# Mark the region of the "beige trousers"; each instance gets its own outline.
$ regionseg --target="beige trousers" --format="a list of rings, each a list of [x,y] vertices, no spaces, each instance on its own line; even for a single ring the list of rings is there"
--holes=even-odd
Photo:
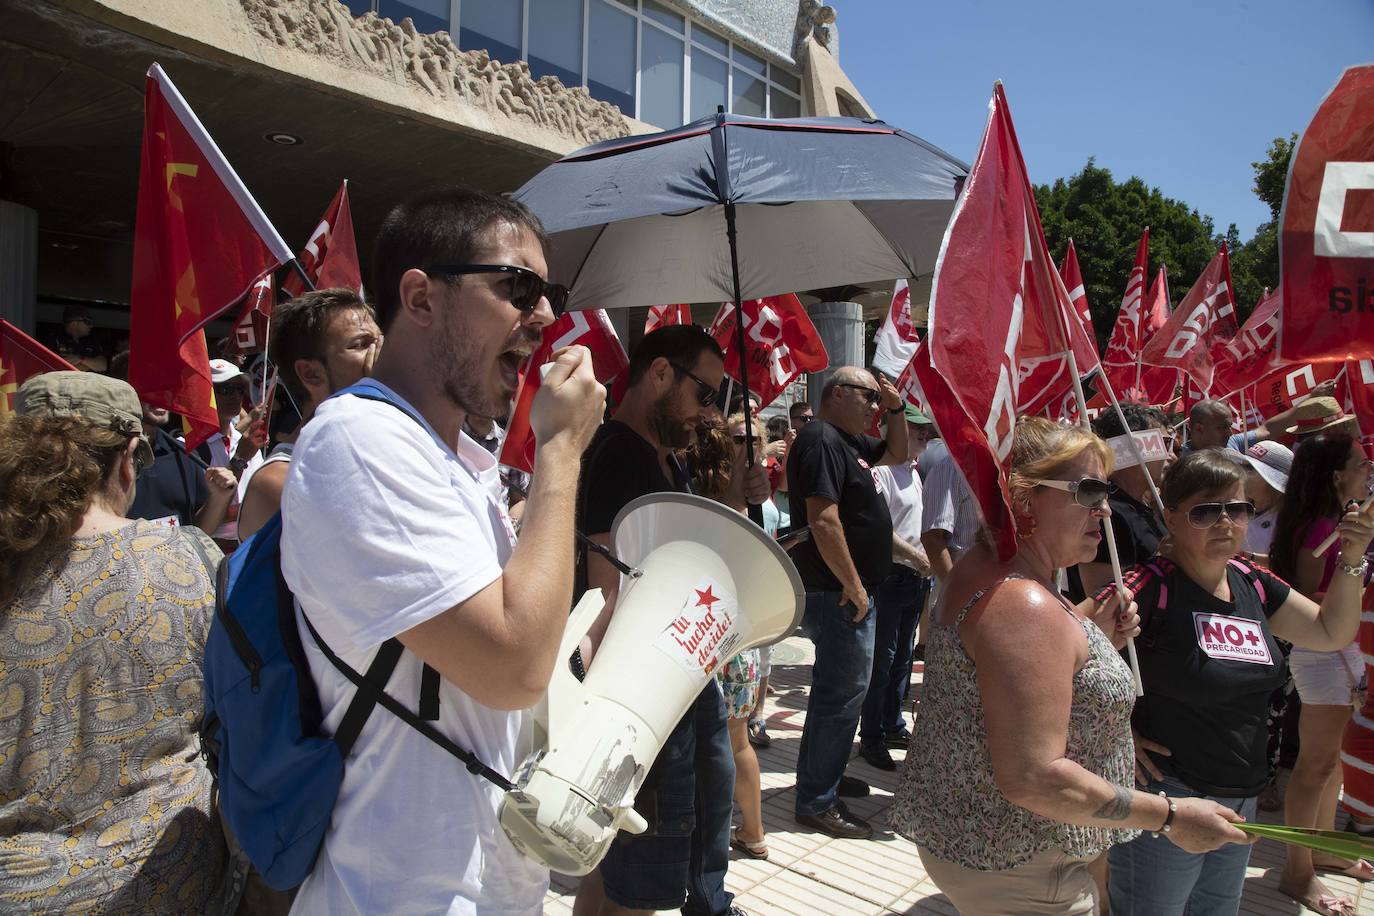
[[[1021,865],[1007,870],[989,871],[968,868],[939,858],[920,847],[919,856],[929,876],[963,916],[1030,916],[1034,914],[1072,914],[1076,916],[1095,916],[1101,911],[1097,887],[1088,866],[1098,857],[1075,857],[1056,849],[1042,851]]]

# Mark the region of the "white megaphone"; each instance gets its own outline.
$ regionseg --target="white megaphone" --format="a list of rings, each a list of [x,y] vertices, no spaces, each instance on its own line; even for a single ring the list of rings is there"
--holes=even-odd
[[[720,666],[742,650],[775,642],[795,630],[804,609],[804,587],[789,557],[767,534],[742,515],[706,498],[667,492],[634,499],[617,516],[611,530],[612,551],[634,571],[622,577],[613,619],[583,682],[579,682],[564,663],[557,665],[544,701],[535,711],[535,752],[520,769],[498,812],[507,836],[521,853],[563,874],[584,875],[601,861],[618,831],[642,832],[647,824],[633,808],[635,796],[666,739]],[[569,658],[605,604],[599,590],[587,591],[567,622],[559,659]]]

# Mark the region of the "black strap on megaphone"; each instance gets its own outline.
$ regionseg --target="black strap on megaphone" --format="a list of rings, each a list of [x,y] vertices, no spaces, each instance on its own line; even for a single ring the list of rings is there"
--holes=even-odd
[[[576,537],[589,549],[602,557],[623,575],[634,577],[638,577],[638,571],[615,556],[608,547],[597,542],[579,531],[575,531]]]

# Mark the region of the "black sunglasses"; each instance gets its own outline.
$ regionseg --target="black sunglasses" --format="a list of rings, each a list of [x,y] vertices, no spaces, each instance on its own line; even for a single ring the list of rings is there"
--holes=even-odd
[[[798,415],[792,417],[791,421],[793,425],[804,425],[810,422],[814,419],[814,415]]]
[[[1068,481],[1049,479],[1034,479],[1029,482],[1039,486],[1044,486],[1068,492],[1073,495],[1076,503],[1084,508],[1095,509],[1103,505],[1111,491],[1112,485],[1107,481],[1090,477],[1086,477],[1076,481]]]
[[[762,441],[761,437],[757,436],[750,437],[750,436],[742,434],[737,434],[732,437],[737,444],[743,444],[752,438],[754,441],[758,442]]]
[[[1200,529],[1210,528],[1219,522],[1223,514],[1236,525],[1248,524],[1257,512],[1253,503],[1248,501],[1239,501],[1199,503],[1191,508],[1188,513],[1188,519],[1191,526]]]
[[[698,399],[701,407],[717,406],[718,396],[718,389],[701,379],[683,366],[669,362],[675,371],[682,373],[695,382],[699,388]]]
[[[542,298],[547,298],[555,318],[561,317],[565,310],[569,296],[568,288],[558,284],[549,283],[533,271],[523,267],[512,265],[469,264],[465,265],[436,265],[421,269],[428,275],[442,275],[452,277],[468,274],[491,273],[508,274],[511,280],[511,289],[509,300],[514,307],[525,313],[533,313]]]
[[[837,383],[835,387],[842,387],[864,392],[866,400],[870,405],[878,403],[882,396],[881,391],[862,385],[850,383]]]
[[[216,396],[226,396],[235,394],[246,397],[248,393],[248,386],[242,382],[227,382],[213,385],[213,389]]]

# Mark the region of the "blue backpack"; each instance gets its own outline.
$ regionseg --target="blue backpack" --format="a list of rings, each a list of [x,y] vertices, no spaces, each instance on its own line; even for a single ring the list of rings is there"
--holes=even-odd
[[[217,581],[216,615],[206,643],[204,663],[204,713],[200,728],[203,752],[216,779],[221,812],[237,842],[272,889],[285,890],[299,885],[312,869],[330,821],[343,777],[344,763],[375,706],[380,705],[456,757],[473,773],[509,792],[513,785],[429,724],[439,718],[439,674],[423,665],[418,715],[394,699],[385,690],[404,648],[394,637],[382,644],[365,674],[359,674],[330,649],[307,618],[306,626],[322,653],[358,688],[334,736],[321,734],[322,710],[296,624],[294,601],[280,570],[281,517],[279,512],[219,565]],[[423,421],[380,389],[361,382],[340,392],[392,404],[423,425]]]

